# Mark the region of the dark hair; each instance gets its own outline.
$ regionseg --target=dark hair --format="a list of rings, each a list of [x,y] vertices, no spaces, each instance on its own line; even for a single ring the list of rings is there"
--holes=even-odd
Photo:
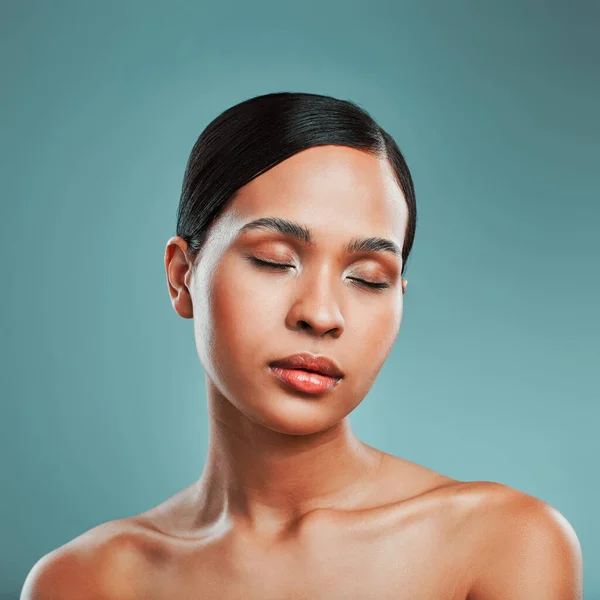
[[[206,240],[210,226],[239,189],[264,172],[299,152],[312,147],[326,145],[339,145],[359,149],[388,160],[407,202],[408,220],[402,251],[402,274],[413,243],[416,225],[416,203],[413,183],[407,164],[393,138],[381,128],[365,110],[352,102],[321,95],[305,93],[280,92],[258,96],[244,101],[224,111],[209,124],[200,135],[191,151],[185,172],[177,215],[176,235],[186,240],[190,256],[194,262]]]

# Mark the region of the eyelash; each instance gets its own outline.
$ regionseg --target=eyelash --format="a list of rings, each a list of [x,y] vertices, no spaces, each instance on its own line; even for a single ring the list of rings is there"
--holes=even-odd
[[[253,257],[248,257],[250,261],[260,266],[265,266],[273,269],[282,271],[294,266],[285,264],[266,261]],[[383,283],[369,282],[361,279],[355,278],[349,278],[355,281],[359,285],[378,290],[388,288],[391,286],[387,283]]]

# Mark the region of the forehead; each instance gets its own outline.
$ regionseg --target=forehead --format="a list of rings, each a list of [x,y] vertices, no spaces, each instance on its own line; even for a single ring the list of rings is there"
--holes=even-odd
[[[347,147],[330,145],[310,148],[294,155],[252,180],[238,191],[225,212],[236,213],[240,227],[246,222],[264,216],[277,216],[303,223],[315,232],[315,237],[322,240],[367,235],[376,235],[391,238],[402,247],[407,216],[406,202],[388,162],[365,152]]]

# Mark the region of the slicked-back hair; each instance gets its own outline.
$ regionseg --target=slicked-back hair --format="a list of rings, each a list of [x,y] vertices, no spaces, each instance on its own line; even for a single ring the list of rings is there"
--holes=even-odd
[[[207,238],[211,225],[240,188],[279,163],[308,148],[326,145],[339,145],[354,148],[388,160],[407,203],[408,219],[402,251],[402,275],[413,244],[416,226],[416,201],[412,177],[402,154],[393,138],[378,125],[368,112],[353,102],[323,95],[305,93],[279,92],[251,98],[227,109],[214,119],[201,133],[192,149],[186,166],[177,216],[176,234],[188,242],[188,251],[193,260],[197,258]]]

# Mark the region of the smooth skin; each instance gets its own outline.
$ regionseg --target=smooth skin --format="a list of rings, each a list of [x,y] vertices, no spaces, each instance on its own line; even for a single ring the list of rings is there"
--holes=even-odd
[[[354,237],[378,236],[402,246],[407,218],[406,202],[387,162],[364,152],[342,146],[320,146],[296,154],[242,187],[215,223],[195,269],[183,238],[170,238],[164,255],[169,293],[174,310],[183,318],[193,319],[197,352],[206,374],[210,435],[207,460],[200,479],[163,503],[139,515],[101,524],[38,560],[27,577],[20,600],[198,599],[293,600],[575,600],[583,597],[582,553],[574,530],[557,510],[540,500],[497,482],[461,482],[358,441],[347,417],[366,396],[399,334],[407,281],[401,277],[401,258],[389,252],[346,253],[346,243]],[[282,388],[270,372],[268,362],[304,350],[333,357],[347,375],[337,387],[321,396],[313,397]],[[241,229],[245,224],[265,216],[285,219],[306,226],[313,237],[312,244],[267,228]],[[289,266],[278,269],[253,262],[256,258]],[[361,282],[388,283],[389,287],[375,290]],[[408,401],[399,390],[398,405]]]

